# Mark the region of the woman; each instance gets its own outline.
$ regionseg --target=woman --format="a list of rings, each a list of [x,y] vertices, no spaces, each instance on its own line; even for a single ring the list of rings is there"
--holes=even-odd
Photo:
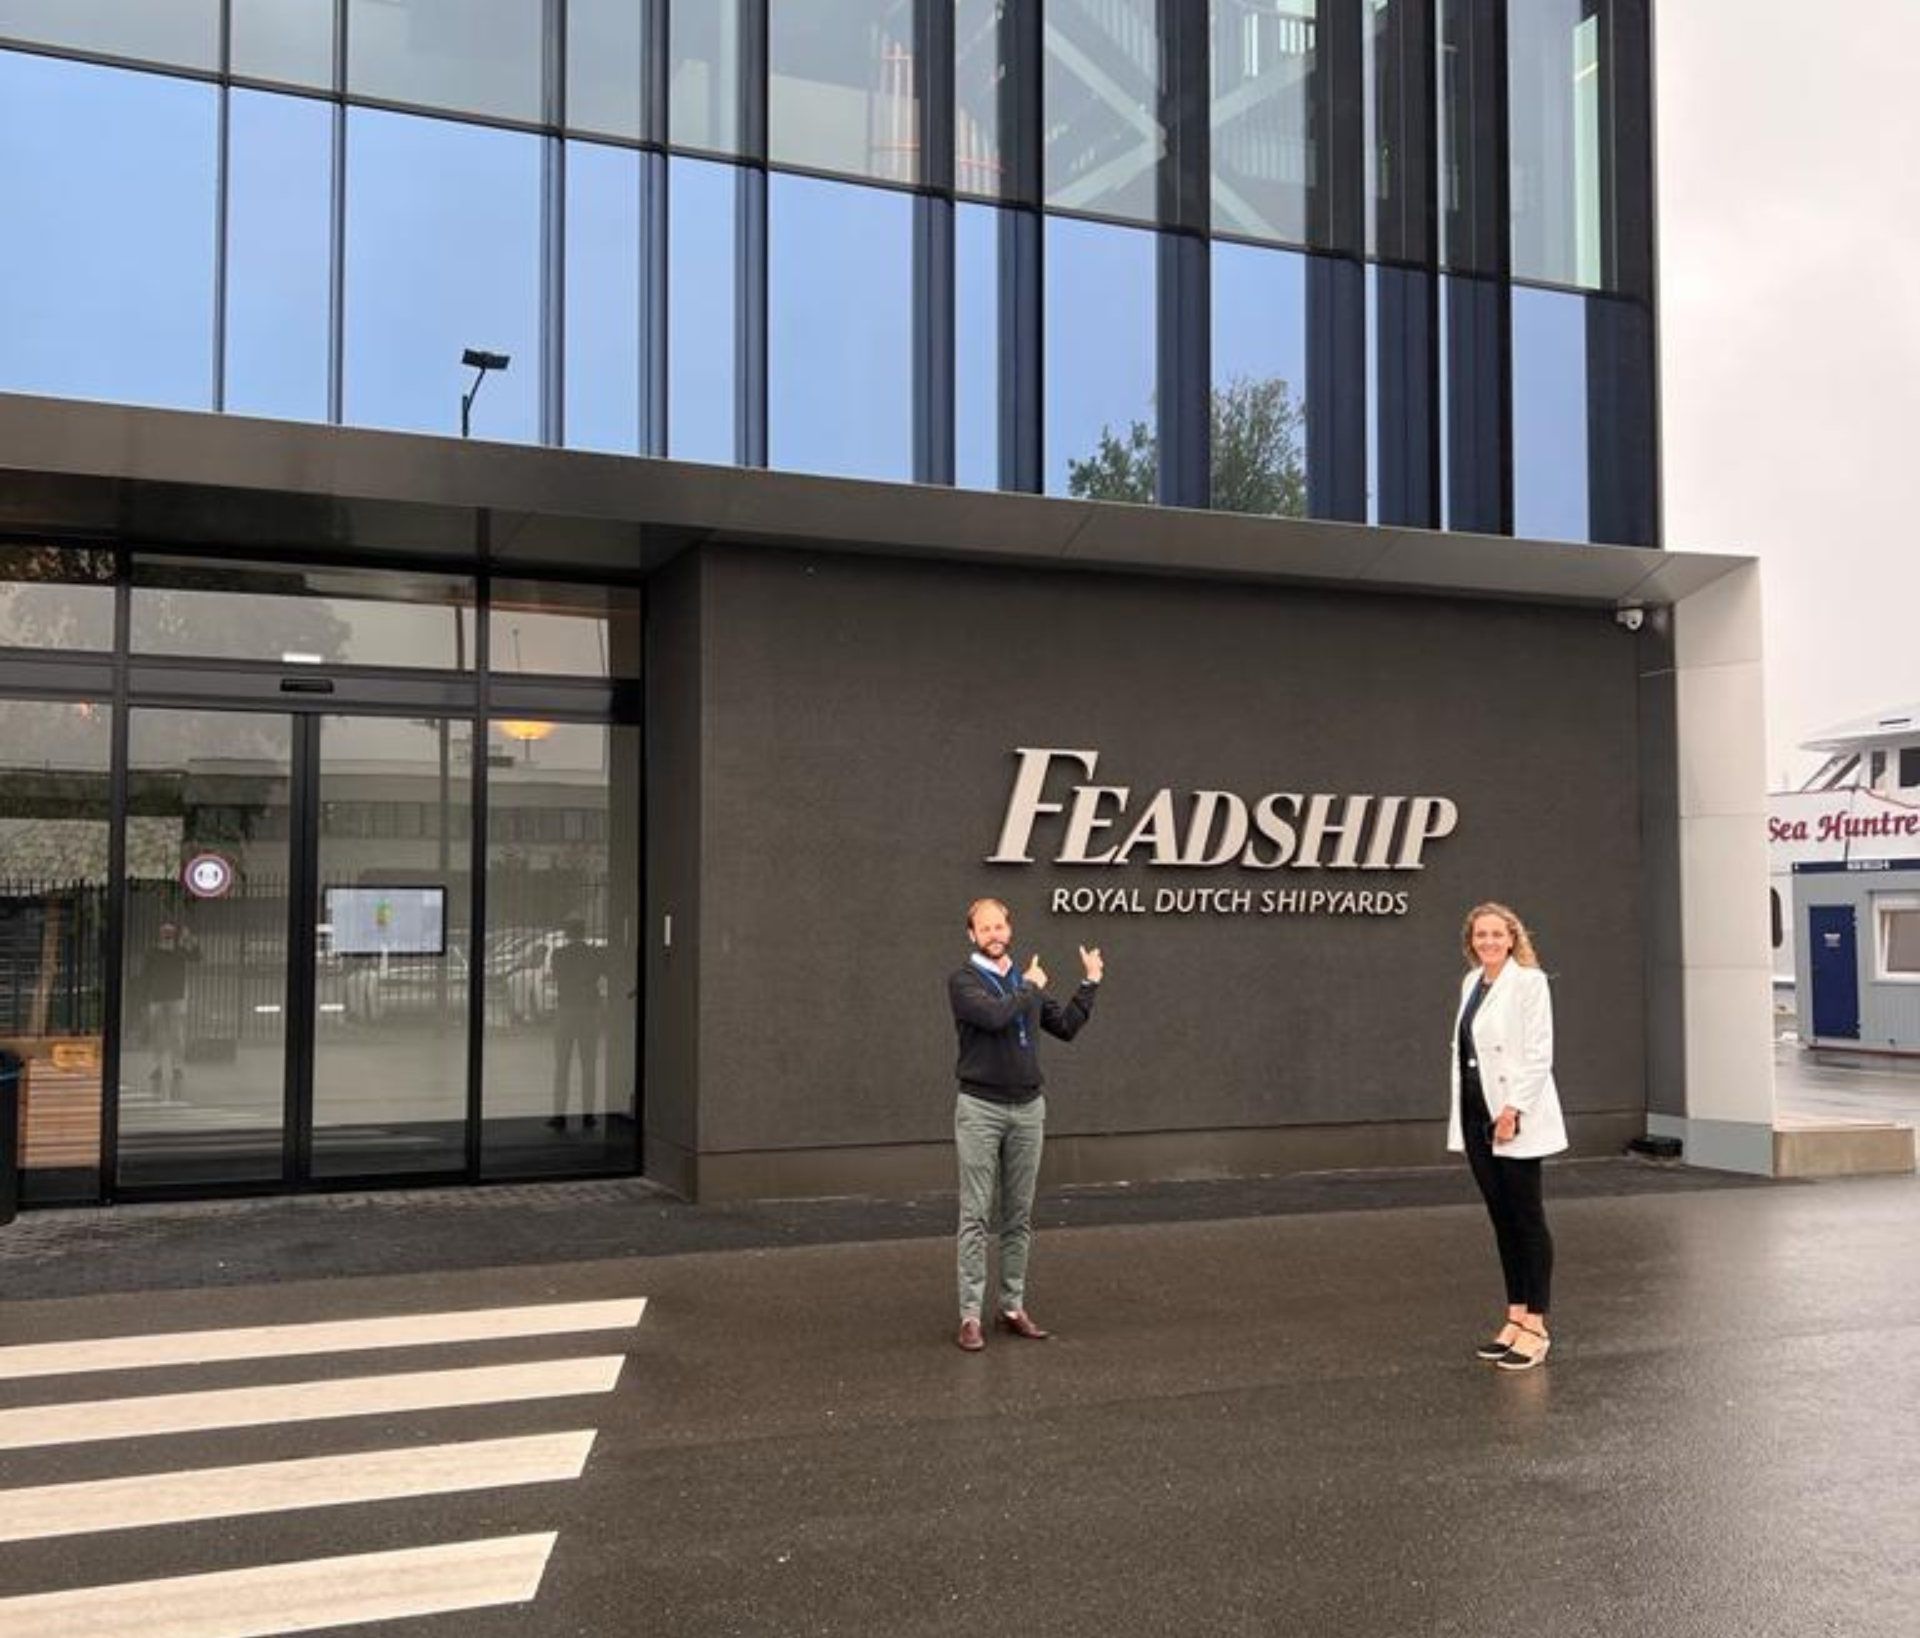
[[[1553,1034],[1549,985],[1525,927],[1512,909],[1491,901],[1473,907],[1463,926],[1463,947],[1471,967],[1463,982],[1454,1035],[1449,1150],[1465,1151],[1492,1221],[1506,1285],[1507,1318],[1495,1336],[1476,1350],[1478,1357],[1508,1371],[1529,1370],[1545,1362],[1551,1345],[1547,1325],[1554,1249],[1543,1210],[1541,1159],[1568,1146],[1552,1070]]]

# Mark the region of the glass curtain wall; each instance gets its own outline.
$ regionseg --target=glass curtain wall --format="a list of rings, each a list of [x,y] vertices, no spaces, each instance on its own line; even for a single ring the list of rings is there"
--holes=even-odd
[[[954,0],[953,159],[955,191],[961,195],[993,200],[1020,196],[1021,154],[1034,140],[1020,118],[1016,92],[1017,42],[1008,0]]]
[[[332,389],[330,346],[335,117],[329,104],[313,99],[236,89],[229,98],[226,153],[228,166],[227,259],[223,408],[239,413],[308,421],[329,420]]]
[[[1210,0],[1212,219],[1214,231],[1298,245],[1307,243],[1317,166],[1314,102],[1320,0]]]
[[[192,409],[212,408],[216,221],[220,92],[211,84],[0,50],[0,212],[10,252],[0,258],[0,389]]]
[[[506,357],[471,406],[474,437],[868,477],[1224,504],[1207,447],[1234,358],[1270,350],[1274,314],[1208,310],[1231,286],[1234,242],[1304,252],[1312,381],[1288,386],[1311,411],[1310,514],[1501,531],[1539,514],[1534,436],[1515,417],[1538,392],[1538,326],[1516,330],[1515,286],[1581,292],[1586,313],[1586,524],[1569,539],[1651,541],[1657,473],[1651,428],[1653,329],[1647,0],[808,0],[185,0],[173,7],[0,0],[0,214],[19,253],[0,264],[0,389],[447,434],[460,431],[468,348]],[[1117,288],[1084,284],[1073,302],[1049,260],[1086,265],[1075,225],[1138,229],[1145,254],[1108,252]],[[1148,429],[1121,474],[1076,491],[1065,467],[1131,436]],[[1111,359],[1082,335],[1080,306],[1124,320]]]
[[[305,0],[229,0],[231,69],[236,75],[319,89],[330,89],[335,83],[336,29],[332,6]]]
[[[805,177],[774,177],[769,209],[768,334],[769,451],[771,464],[783,469],[906,481],[913,478],[913,203],[906,194],[845,187]],[[832,413],[821,414],[822,393],[830,382],[836,401]]]
[[[1159,464],[1159,441],[1155,413],[1156,376],[1155,323],[1157,288],[1156,240],[1151,232],[1057,217],[1048,222],[1045,253],[1045,453],[1046,493],[1150,505],[1155,498]]]
[[[1223,243],[1214,247],[1212,275],[1211,505],[1218,510],[1304,517],[1308,511],[1307,291],[1306,257],[1294,253]]]
[[[908,184],[921,179],[916,0],[809,0],[806,5],[776,4],[769,8],[768,140],[771,159],[805,168]]]
[[[1160,0],[1034,0],[1044,6],[1044,195],[1050,207],[1149,223],[1160,218],[1160,166],[1168,148],[1160,103],[1162,48]]]
[[[667,0],[670,59],[668,71],[668,133],[674,147],[735,156],[748,152],[748,129],[745,117],[748,9],[743,0]]]
[[[1600,288],[1604,281],[1604,203],[1602,191],[1601,22],[1599,0],[1531,0],[1508,11],[1509,125],[1512,157],[1512,268],[1517,277],[1582,288]]]

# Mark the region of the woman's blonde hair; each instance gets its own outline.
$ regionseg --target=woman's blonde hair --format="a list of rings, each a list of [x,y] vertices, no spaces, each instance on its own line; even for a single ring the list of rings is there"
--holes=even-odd
[[[1495,901],[1488,901],[1476,905],[1467,913],[1462,928],[1462,947],[1470,966],[1478,963],[1472,945],[1472,931],[1476,920],[1486,916],[1497,916],[1503,921],[1513,942],[1512,959],[1523,967],[1538,968],[1540,964],[1530,933],[1516,912],[1506,905]]]

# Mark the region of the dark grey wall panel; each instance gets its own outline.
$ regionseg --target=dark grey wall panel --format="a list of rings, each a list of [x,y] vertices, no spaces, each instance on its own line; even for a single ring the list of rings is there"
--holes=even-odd
[[[647,896],[641,936],[646,1028],[643,1092],[645,1163],[648,1172],[684,1192],[692,1192],[691,1155],[697,1150],[699,1126],[699,867],[701,855],[702,673],[701,581],[705,565],[697,556],[679,560],[649,582],[647,598],[646,824]],[[671,949],[663,936],[669,915],[675,928]]]
[[[1573,1111],[1645,1107],[1636,646],[1603,612],[716,548],[707,553],[702,620],[706,789],[702,805],[700,1147],[713,1152],[939,1141],[950,1130],[953,1044],[943,979],[966,955],[960,915],[969,897],[994,892],[1015,906],[1018,943],[1041,952],[1061,989],[1077,977],[1076,939],[1101,943],[1112,967],[1092,1030],[1050,1054],[1054,1134],[1143,1133],[1443,1117],[1460,914],[1478,897],[1510,898],[1536,926],[1558,999],[1560,1081]],[[1152,788],[1450,795],[1462,816],[1419,873],[1268,872],[989,866],[1021,744],[1098,748],[1100,781]],[[1407,889],[1406,916],[1053,916],[1049,888],[1106,885]]]

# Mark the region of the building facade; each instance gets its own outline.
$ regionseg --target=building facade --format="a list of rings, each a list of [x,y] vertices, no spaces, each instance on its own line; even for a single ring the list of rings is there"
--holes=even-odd
[[[1645,0],[484,0],[219,0],[78,7],[0,0],[0,519],[0,697],[10,778],[0,800],[7,1038],[24,1060],[29,1199],[645,1171],[691,1195],[920,1186],[939,1177],[954,905],[997,891],[1058,967],[1076,939],[1106,944],[1117,980],[1054,1120],[1057,1173],[1089,1177],[1418,1160],[1434,1149],[1438,1020],[1460,910],[1489,894],[1522,901],[1562,959],[1576,1136],[1596,1151],[1664,1121],[1732,1164],[1762,1121],[1735,1019],[1766,1016],[1765,924],[1722,934],[1710,908],[1754,860],[1711,839],[1762,810],[1752,566],[1660,549],[1649,22]]]

